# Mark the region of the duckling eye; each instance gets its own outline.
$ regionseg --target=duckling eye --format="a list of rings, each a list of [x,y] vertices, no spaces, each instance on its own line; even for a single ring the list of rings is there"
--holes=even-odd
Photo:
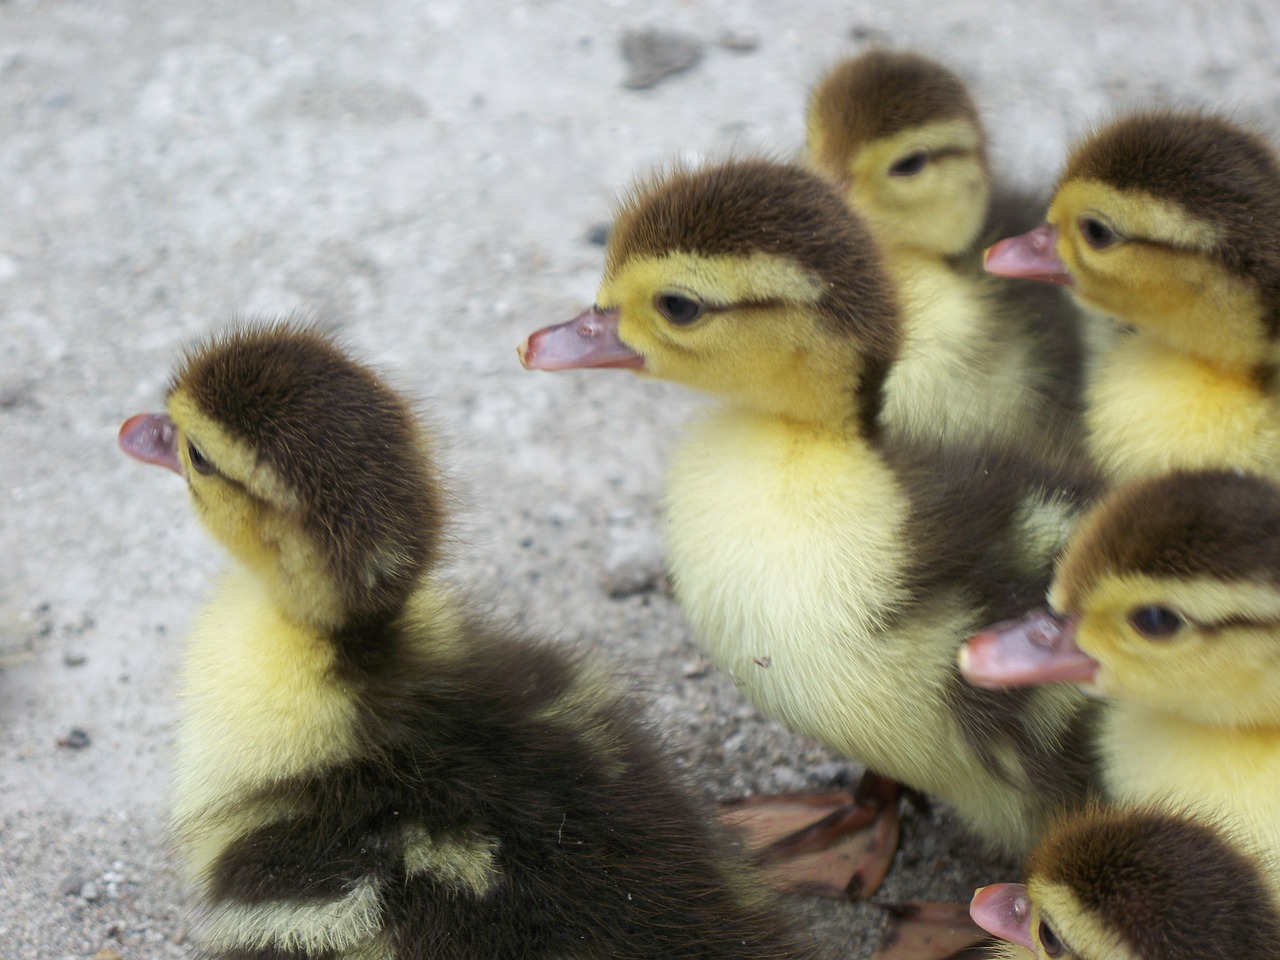
[[[894,162],[889,169],[889,175],[894,176],[913,176],[922,171],[930,158],[926,151],[916,151]]]
[[[690,324],[696,320],[703,312],[703,306],[696,301],[676,294],[660,294],[656,299],[655,303],[658,310],[668,321],[676,325],[682,326]]]
[[[1086,242],[1094,249],[1103,249],[1113,244],[1117,239],[1117,234],[1108,226],[1096,218],[1088,217],[1081,217],[1078,224],[1080,231]]]
[[[1150,639],[1164,639],[1179,631],[1184,624],[1182,617],[1174,611],[1166,607],[1154,605],[1135,609],[1129,613],[1129,623],[1142,635]]]
[[[193,468],[199,473],[207,475],[214,472],[214,468],[212,464],[191,441],[188,441],[187,447],[189,460]]]
[[[1039,926],[1038,935],[1041,946],[1048,957],[1056,957],[1063,953],[1064,947],[1061,941],[1053,930],[1043,919]]]

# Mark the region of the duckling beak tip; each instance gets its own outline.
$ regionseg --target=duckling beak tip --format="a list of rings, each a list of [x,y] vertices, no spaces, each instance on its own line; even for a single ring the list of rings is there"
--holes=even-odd
[[[182,469],[177,450],[177,428],[172,419],[165,414],[139,414],[125,420],[118,431],[118,444],[122,451],[138,461],[163,466],[182,476]]]

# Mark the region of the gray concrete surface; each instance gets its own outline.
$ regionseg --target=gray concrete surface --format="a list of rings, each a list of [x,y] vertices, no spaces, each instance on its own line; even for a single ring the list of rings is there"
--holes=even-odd
[[[513,348],[529,329],[567,317],[592,300],[602,253],[585,238],[632,176],[666,160],[737,151],[790,155],[801,141],[803,96],[824,66],[874,40],[942,56],[971,79],[991,124],[999,167],[1022,185],[1050,182],[1070,139],[1118,107],[1156,102],[1205,104],[1269,124],[1280,105],[1280,7],[1271,2],[912,0],[648,0],[644,3],[278,0],[202,5],[142,0],[0,0],[0,885],[0,957],[152,959],[191,954],[187,909],[163,828],[174,672],[184,630],[224,558],[196,527],[180,481],[120,456],[113,439],[123,416],[155,407],[180,348],[238,314],[300,313],[322,318],[423,401],[446,440],[459,504],[455,578],[478,598],[567,643],[600,651],[645,701],[697,786],[715,796],[822,781],[844,766],[761,717],[699,659],[679,612],[661,591],[610,599],[601,579],[659,568],[657,503],[666,452],[695,398],[621,373],[533,375],[519,369]],[[940,815],[913,818],[884,898],[960,896],[1001,872]],[[684,31],[705,44],[699,63],[647,90],[628,89],[619,45],[624,30],[656,26]],[[874,906],[796,904],[797,916],[839,956],[866,956],[880,923]],[[719,43],[724,34],[757,42],[745,52]]]

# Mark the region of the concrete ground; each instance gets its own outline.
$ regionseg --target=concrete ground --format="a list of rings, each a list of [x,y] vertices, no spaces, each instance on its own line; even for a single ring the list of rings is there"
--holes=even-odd
[[[123,416],[159,407],[167,375],[183,347],[238,315],[308,314],[343,331],[365,356],[422,399],[446,441],[458,500],[456,579],[477,598],[566,643],[599,651],[636,690],[698,787],[715,796],[824,781],[846,766],[764,719],[701,660],[671,599],[644,584],[662,569],[657,506],[666,452],[696,399],[620,372],[533,375],[519,369],[513,348],[530,329],[568,317],[592,300],[602,257],[591,236],[631,178],[666,160],[759,151],[787,157],[800,145],[804,94],[825,66],[874,42],[909,47],[943,58],[969,78],[990,122],[999,169],[1021,185],[1048,185],[1071,139],[1118,108],[1156,103],[1211,105],[1267,126],[1280,108],[1280,7],[1268,2],[925,0],[648,0],[642,3],[280,0],[200,5],[143,0],[0,0],[0,855],[0,957],[151,960],[192,954],[184,896],[164,830],[175,668],[183,636],[223,557],[195,525],[180,481],[127,460],[114,445]],[[883,899],[958,897],[1002,873],[940,815],[908,817],[904,847]],[[680,30],[700,45],[700,61],[649,89],[630,89],[619,40],[628,29]],[[881,911],[867,905],[796,905],[797,916],[840,957],[866,957],[877,933]]]

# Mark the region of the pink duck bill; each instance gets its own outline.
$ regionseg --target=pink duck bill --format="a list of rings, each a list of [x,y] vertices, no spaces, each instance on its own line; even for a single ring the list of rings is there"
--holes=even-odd
[[[986,250],[983,257],[984,269],[989,273],[1002,277],[1030,279],[1067,285],[1071,285],[1073,280],[1057,254],[1058,228],[1046,223],[1024,234],[999,241]]]
[[[644,369],[644,358],[621,341],[618,332],[618,311],[592,307],[568,322],[543,328],[529,335],[517,349],[520,362],[526,369],[550,371],[593,368],[619,368]]]
[[[975,686],[995,689],[1058,682],[1092,683],[1100,665],[1075,644],[1077,617],[1057,615],[1041,607],[1019,619],[995,624],[972,636],[959,650],[959,663],[962,675]]]
[[[1035,949],[1030,932],[1031,906],[1025,885],[1018,883],[1000,883],[979,888],[975,893],[970,906],[970,916],[979,927],[996,936],[1032,951]]]

